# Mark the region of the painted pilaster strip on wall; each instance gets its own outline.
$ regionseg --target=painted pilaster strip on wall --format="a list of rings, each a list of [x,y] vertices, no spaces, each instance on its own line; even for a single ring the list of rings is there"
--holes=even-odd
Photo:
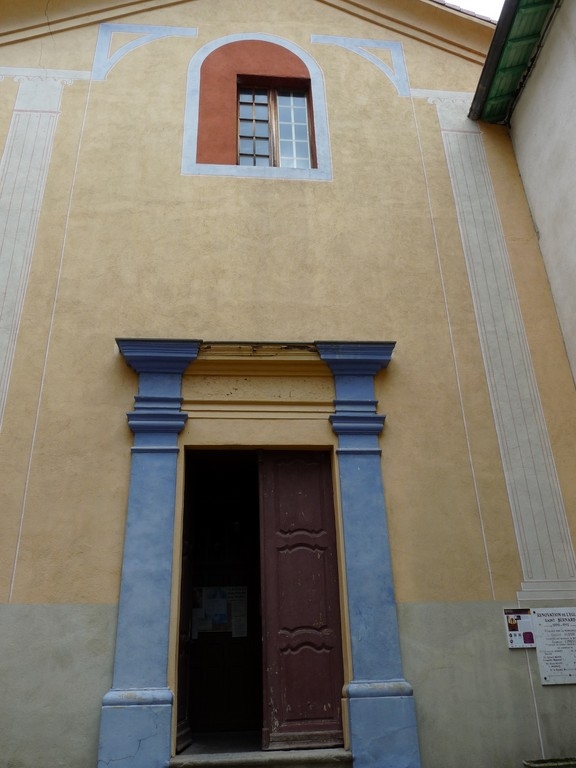
[[[336,393],[335,412],[329,419],[338,438],[338,459],[348,598],[353,680],[344,687],[348,699],[351,742],[355,768],[416,768],[420,765],[415,709],[411,687],[403,675],[398,626],[378,437],[383,428],[384,416],[377,414],[374,387],[374,375],[389,364],[394,346],[394,342],[372,343],[316,342],[320,356],[329,366],[334,376]]]
[[[58,117],[63,87],[77,79],[87,79],[88,73],[83,72],[0,67],[0,79],[11,76],[20,83],[0,165],[0,427],[2,422],[20,320],[28,279]]]
[[[486,373],[524,577],[520,599],[576,597],[576,561],[520,309],[481,134],[477,125],[466,117],[471,99],[470,94],[442,94],[414,91],[413,95],[427,98],[437,106],[471,288]]]
[[[178,435],[186,423],[187,415],[181,411],[181,383],[184,370],[197,357],[200,341],[121,339],[117,343],[126,361],[139,375],[139,391],[135,398],[135,410],[128,414],[128,424],[134,433],[115,654],[112,689],[103,698],[98,763],[99,768],[112,765],[122,768],[164,768],[170,759],[171,739],[172,693],[168,687],[167,671],[173,550],[175,496],[177,471]]]

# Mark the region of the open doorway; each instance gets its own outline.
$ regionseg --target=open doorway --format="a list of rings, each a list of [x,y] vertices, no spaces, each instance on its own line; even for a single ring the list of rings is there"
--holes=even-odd
[[[186,459],[186,486],[182,569],[178,704],[178,750],[183,749],[201,734],[235,732],[259,732],[262,724],[262,654],[260,608],[259,503],[257,454],[253,451],[188,451]]]
[[[185,501],[178,680],[178,752],[196,740],[206,741],[206,735],[259,734],[263,749],[289,749],[342,745],[341,694],[343,679],[334,511],[329,453],[318,451],[191,450],[186,453]]]

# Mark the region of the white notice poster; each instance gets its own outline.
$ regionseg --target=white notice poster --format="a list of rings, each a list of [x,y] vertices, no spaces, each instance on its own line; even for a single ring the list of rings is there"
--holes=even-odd
[[[192,591],[192,639],[197,639],[199,633],[230,632],[233,637],[246,637],[248,632],[247,623],[247,586],[224,586],[222,587],[195,587]]]
[[[565,684],[576,684],[576,608],[570,608],[544,608],[532,610],[536,642],[537,655],[540,671],[542,685]]]
[[[508,647],[512,649],[523,648],[534,648],[536,644],[534,636],[531,609],[527,608],[513,608],[509,609],[504,609],[504,614],[508,643]]]

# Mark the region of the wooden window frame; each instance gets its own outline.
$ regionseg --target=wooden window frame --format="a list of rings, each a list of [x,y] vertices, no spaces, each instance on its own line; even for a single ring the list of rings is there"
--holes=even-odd
[[[309,165],[304,169],[314,169],[318,168],[317,161],[314,122],[314,111],[310,79],[301,78],[279,78],[257,77],[245,75],[237,75],[237,115],[238,137],[240,139],[240,117],[239,113],[240,101],[239,95],[242,88],[250,88],[266,90],[269,95],[268,105],[269,109],[270,141],[269,163],[268,167],[282,167],[288,172],[293,166],[282,166],[280,162],[279,135],[279,125],[277,109],[277,102],[278,92],[287,91],[304,95],[306,99],[309,160]],[[237,164],[241,165],[239,158],[241,153],[238,147],[238,155]],[[249,164],[242,167],[251,167]]]

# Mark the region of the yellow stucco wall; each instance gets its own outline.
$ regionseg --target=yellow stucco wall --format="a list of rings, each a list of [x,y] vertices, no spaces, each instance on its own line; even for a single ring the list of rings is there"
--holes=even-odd
[[[398,96],[390,81],[369,62],[337,46],[311,44],[310,33],[401,41],[412,87],[473,92],[480,74],[479,51],[489,43],[490,27],[427,4],[367,4],[363,13],[304,0],[289,4],[249,0],[240,5],[199,0],[114,19],[123,23],[198,27],[198,38],[173,37],[146,44],[121,59],[101,82],[80,81],[65,87],[20,328],[0,442],[2,517],[0,535],[9,554],[0,563],[1,598],[18,602],[116,602],[118,591],[131,436],[122,413],[130,408],[137,380],[116,352],[113,338],[138,336],[232,340],[396,339],[393,364],[377,383],[381,409],[389,415],[381,443],[398,601],[513,599],[521,577],[450,183],[434,104]],[[249,31],[274,33],[292,41],[314,56],[325,76],[334,178],[326,183],[184,176],[180,173],[187,67],[192,54],[212,38]],[[568,469],[575,432],[574,393],[537,244],[505,130],[483,129],[488,157],[570,524],[575,526],[576,481]],[[4,66],[90,70],[99,26],[90,25],[5,46]],[[5,134],[17,87],[8,77],[0,86],[1,136]],[[227,429],[214,422],[201,441],[226,441]],[[302,444],[299,428],[277,436],[279,443]],[[204,434],[205,424],[189,426],[183,436]]]
[[[0,8],[0,68],[88,72],[92,70],[100,23],[197,28],[198,37],[174,36],[152,41],[123,56],[103,80],[77,79],[64,85],[22,308],[0,436],[0,600],[9,642],[0,647],[0,674],[16,691],[0,714],[8,757],[28,766],[66,754],[70,768],[94,765],[102,696],[110,686],[133,436],[123,415],[132,408],[139,380],[120,355],[114,338],[140,337],[232,341],[396,340],[390,366],[375,378],[379,412],[387,414],[380,445],[405,677],[414,685],[424,768],[459,765],[462,754],[477,755],[479,767],[506,768],[542,747],[572,749],[573,685],[538,690],[536,661],[506,649],[501,607],[516,604],[523,575],[451,179],[437,107],[422,96],[401,96],[376,64],[343,47],[311,42],[311,34],[401,43],[411,89],[474,93],[494,27],[427,0],[274,0],[81,3],[55,0]],[[330,182],[181,175],[188,64],[192,56],[211,40],[238,33],[274,33],[313,56],[324,76],[333,172]],[[183,379],[183,407],[190,417],[180,437],[180,447],[337,447],[328,419],[334,394],[330,370],[309,351],[275,362],[257,352],[234,357],[205,346]],[[576,537],[576,477],[572,469],[576,431],[575,393],[552,298],[506,128],[480,125],[493,191],[553,459],[572,537]],[[184,455],[179,452],[169,685],[175,687]],[[0,153],[6,155],[20,82],[7,72],[0,82]],[[343,613],[346,679],[351,678],[346,609]],[[34,668],[35,697],[25,694],[34,658],[50,660]],[[114,36],[110,53],[138,36],[130,32]],[[389,51],[370,48],[371,53],[392,67]],[[342,532],[339,527],[341,578],[344,582]]]

